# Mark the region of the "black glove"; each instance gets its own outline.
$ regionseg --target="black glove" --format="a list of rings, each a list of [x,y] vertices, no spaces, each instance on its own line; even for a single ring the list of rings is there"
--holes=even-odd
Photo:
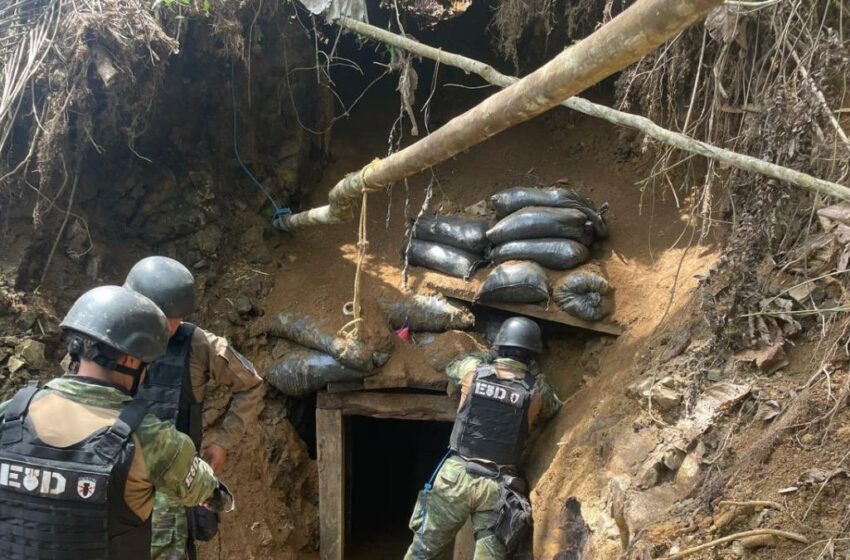
[[[214,491],[212,496],[206,503],[206,507],[216,513],[226,513],[235,510],[235,500],[232,494],[223,482],[219,481],[218,486]]]
[[[206,542],[212,540],[218,532],[220,519],[219,514],[203,506],[196,506],[188,510],[189,537],[193,540],[202,541]]]

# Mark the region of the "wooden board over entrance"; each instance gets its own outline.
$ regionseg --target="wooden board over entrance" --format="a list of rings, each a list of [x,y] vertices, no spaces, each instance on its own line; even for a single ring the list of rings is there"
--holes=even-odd
[[[362,391],[347,393],[333,393],[319,392],[317,398],[317,409],[324,410],[338,410],[345,416],[355,415],[386,419],[448,421],[453,421],[457,411],[458,401],[444,395],[409,394],[401,393],[385,393]]]
[[[535,318],[612,335],[619,336],[623,332],[622,327],[611,321],[604,320],[593,322],[586,321],[572,316],[558,308],[553,304],[546,308],[539,305],[527,304],[518,304],[475,301],[474,297],[477,291],[477,285],[471,284],[466,287],[461,288],[454,285],[447,285],[433,279],[426,282],[426,287],[442,293],[444,296],[480,305]]]

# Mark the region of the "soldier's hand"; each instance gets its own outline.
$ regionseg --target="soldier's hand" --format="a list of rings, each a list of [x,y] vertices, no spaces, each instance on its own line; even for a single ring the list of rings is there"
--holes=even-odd
[[[222,447],[216,444],[212,444],[203,451],[203,459],[212,467],[214,474],[218,475],[225,465],[227,458],[227,451]]]
[[[212,511],[219,513],[226,513],[235,510],[235,500],[232,494],[226,486],[220,480],[218,486],[214,491],[212,496],[203,506]]]

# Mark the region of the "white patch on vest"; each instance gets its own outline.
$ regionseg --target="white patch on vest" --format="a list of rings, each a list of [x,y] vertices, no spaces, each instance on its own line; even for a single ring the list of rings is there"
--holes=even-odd
[[[50,495],[61,495],[65,490],[67,481],[64,476],[56,472],[6,463],[0,463],[0,486],[12,488],[23,488],[29,492],[37,491],[41,494]]]
[[[505,388],[499,385],[485,381],[481,380],[475,382],[473,392],[475,395],[505,403],[510,403],[514,405],[518,404],[521,399],[520,393]]]
[[[184,480],[184,483],[187,488],[191,488],[193,482],[197,474],[197,463],[198,459],[196,458],[193,462],[187,475]]]
[[[77,493],[81,498],[86,499],[90,498],[95,492],[97,486],[97,482],[95,479],[88,477],[79,477],[77,484]]]

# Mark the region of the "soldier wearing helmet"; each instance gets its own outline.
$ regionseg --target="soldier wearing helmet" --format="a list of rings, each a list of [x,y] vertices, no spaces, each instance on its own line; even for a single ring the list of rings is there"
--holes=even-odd
[[[562,404],[552,388],[541,375],[534,375],[536,358],[542,353],[542,337],[540,327],[530,319],[515,316],[504,322],[494,342],[495,360],[489,355],[473,354],[452,362],[445,370],[451,382],[461,386],[461,398],[449,445],[450,450],[419,496],[410,523],[414,538],[405,560],[438,558],[449,547],[463,524],[470,518],[475,532],[475,559],[480,560],[505,558],[516,546],[530,526],[530,505],[527,500],[525,485],[518,470],[529,435],[536,422],[553,416]]]
[[[194,311],[196,300],[195,280],[191,272],[177,260],[161,256],[152,256],[141,260],[132,267],[125,281],[125,286],[151,299],[162,309],[168,319],[169,337],[166,354],[151,365],[145,382],[140,388],[138,398],[148,403],[149,410],[160,418],[176,425],[177,429],[189,436],[217,474],[226,462],[227,450],[232,449],[243,435],[246,428],[256,420],[263,393],[262,381],[252,364],[229,344],[227,340],[183,320]],[[153,560],[178,560],[194,556],[194,540],[210,540],[217,530],[217,516],[210,516],[208,510],[195,508],[187,510],[165,493],[158,493],[154,512],[152,554]],[[202,410],[206,387],[211,380],[232,390],[233,396],[229,409],[222,420],[220,432],[212,440],[203,442]]]
[[[168,338],[166,317],[151,300],[120,286],[103,286],[88,291],[76,301],[61,323],[71,359],[78,363],[77,374],[54,379],[39,391],[33,382],[0,408],[0,557],[12,559],[90,560],[146,560],[150,557],[151,523],[155,489],[188,506],[202,503],[219,510],[231,506],[233,497],[214,475],[210,466],[199,458],[190,438],[146,412],[145,406],[132,398],[143,377],[147,365],[164,353]]]

